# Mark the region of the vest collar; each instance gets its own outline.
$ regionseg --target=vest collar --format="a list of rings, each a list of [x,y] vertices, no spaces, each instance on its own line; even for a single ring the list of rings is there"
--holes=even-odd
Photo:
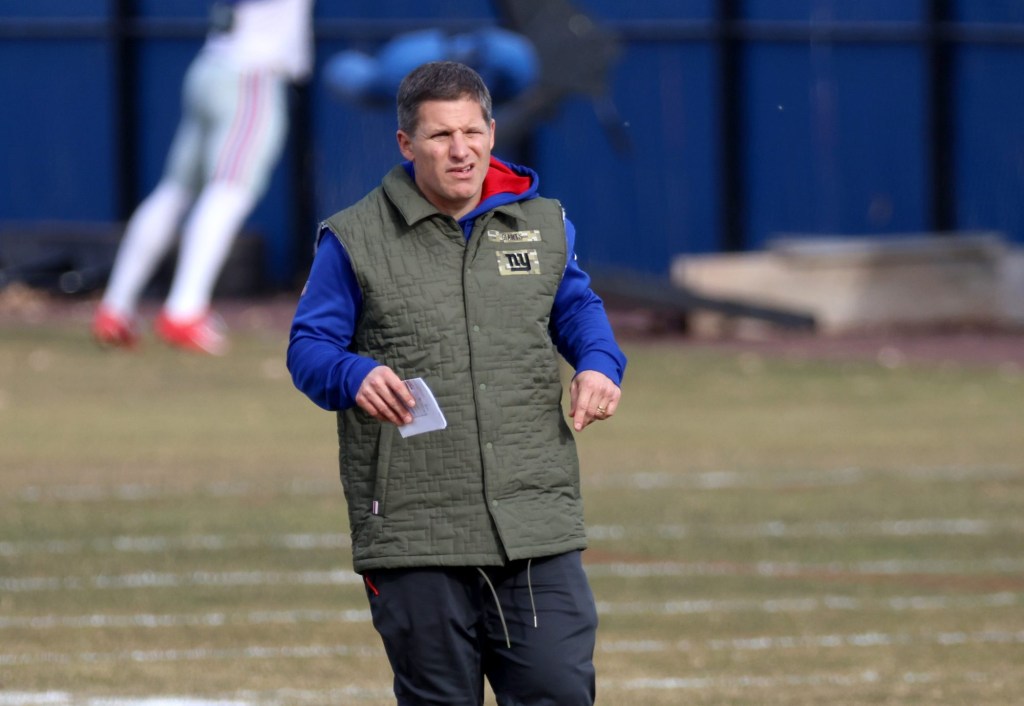
[[[382,182],[383,189],[387,197],[400,213],[408,226],[411,226],[441,212],[422,195],[402,164],[398,164],[387,173]]]
[[[397,164],[385,176],[382,182],[382,187],[387,197],[399,212],[406,223],[410,227],[419,222],[435,215],[441,215],[440,211],[423,196],[403,164]],[[525,216],[518,201],[496,206],[492,211],[504,213],[518,220],[524,220]]]

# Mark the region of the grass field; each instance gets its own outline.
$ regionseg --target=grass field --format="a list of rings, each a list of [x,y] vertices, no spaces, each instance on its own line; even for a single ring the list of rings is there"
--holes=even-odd
[[[796,360],[653,341],[627,343],[630,365],[619,415],[579,436],[591,547],[584,555],[602,617],[598,648],[599,702],[606,705],[903,704],[1021,704],[1024,678],[1024,373],[1015,368]],[[392,703],[387,665],[351,564],[343,499],[337,478],[334,420],[293,390],[283,364],[285,332],[276,326],[239,330],[232,355],[220,360],[183,355],[150,344],[138,355],[103,353],[87,342],[81,322],[2,326],[0,335],[0,706],[43,704],[62,706],[205,704],[244,706]]]

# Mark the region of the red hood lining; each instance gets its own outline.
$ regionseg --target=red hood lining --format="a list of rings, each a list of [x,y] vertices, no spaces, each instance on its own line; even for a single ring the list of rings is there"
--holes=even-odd
[[[521,194],[529,189],[533,180],[528,176],[517,174],[504,164],[492,156],[487,174],[484,180],[482,188],[481,202],[496,194],[503,193]]]

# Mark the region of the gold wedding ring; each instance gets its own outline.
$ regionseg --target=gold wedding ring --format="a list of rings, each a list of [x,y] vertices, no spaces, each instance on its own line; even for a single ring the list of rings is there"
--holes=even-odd
[[[605,407],[601,406],[598,406],[596,411],[602,414],[606,413],[606,411]]]

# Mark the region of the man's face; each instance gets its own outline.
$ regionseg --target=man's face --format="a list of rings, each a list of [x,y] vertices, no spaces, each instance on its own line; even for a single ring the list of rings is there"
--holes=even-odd
[[[399,130],[396,137],[403,157],[414,162],[416,183],[426,198],[443,213],[457,219],[469,212],[478,205],[494,142],[494,121],[485,121],[481,107],[474,99],[465,98],[453,101],[428,101],[419,106],[419,123],[415,134],[411,135]]]

